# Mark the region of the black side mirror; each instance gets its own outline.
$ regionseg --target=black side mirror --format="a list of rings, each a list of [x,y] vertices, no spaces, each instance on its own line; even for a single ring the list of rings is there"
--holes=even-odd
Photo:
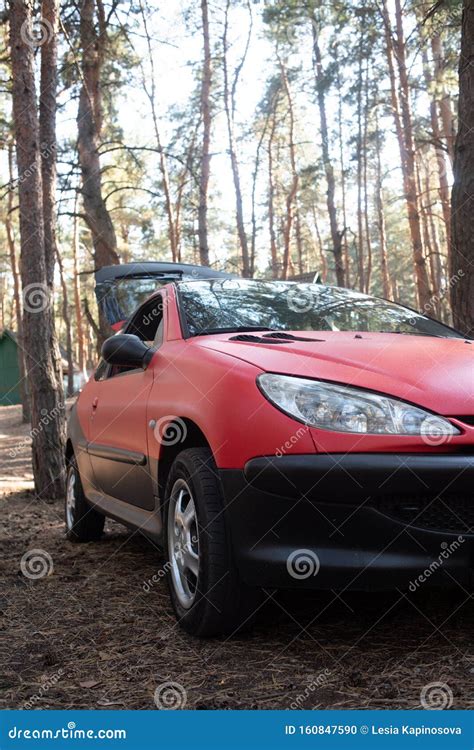
[[[113,365],[145,369],[151,360],[155,352],[153,348],[147,346],[138,336],[131,334],[116,334],[105,341],[102,346],[102,357],[108,363]]]

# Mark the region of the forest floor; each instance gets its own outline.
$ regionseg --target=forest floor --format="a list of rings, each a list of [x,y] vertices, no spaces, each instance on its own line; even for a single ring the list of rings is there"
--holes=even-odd
[[[160,569],[159,552],[138,535],[108,521],[103,541],[79,546],[65,540],[62,505],[36,501],[33,493],[27,427],[20,424],[20,408],[3,406],[0,410],[0,667],[0,708],[100,708],[155,709],[155,689],[188,708],[394,708],[417,709],[427,700],[439,700],[455,708],[474,708],[474,600],[463,590],[444,592],[420,591],[416,596],[367,594],[280,596],[264,609],[252,633],[230,639],[200,641],[187,636],[175,624],[164,581],[159,575],[148,593],[146,584]],[[39,549],[50,556],[49,574],[36,580],[23,575],[20,564],[26,552]]]

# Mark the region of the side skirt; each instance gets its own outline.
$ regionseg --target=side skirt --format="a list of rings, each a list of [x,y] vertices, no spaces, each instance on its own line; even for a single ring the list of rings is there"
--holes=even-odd
[[[100,512],[127,526],[139,531],[145,536],[160,545],[162,542],[162,522],[160,514],[155,510],[150,511],[98,492],[89,486],[86,493],[88,501]]]

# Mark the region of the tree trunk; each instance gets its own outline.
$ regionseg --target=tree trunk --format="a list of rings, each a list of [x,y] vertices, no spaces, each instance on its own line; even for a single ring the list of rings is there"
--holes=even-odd
[[[77,121],[78,129],[78,149],[82,180],[82,193],[86,222],[91,232],[93,247],[95,269],[119,263],[115,231],[102,194],[102,186],[99,149],[99,144],[102,124],[101,77],[103,61],[103,50],[105,30],[102,21],[99,34],[96,33],[94,22],[95,10],[95,0],[82,0],[80,23],[80,41],[82,53],[82,84],[80,92]],[[109,334],[109,326],[101,314],[99,325],[100,333],[98,344]],[[101,6],[98,0],[98,8],[100,13]]]
[[[13,187],[8,190],[7,211],[5,222],[8,248],[13,280],[14,303],[17,332],[17,348],[19,372],[20,378],[19,387],[20,397],[22,405],[22,423],[28,423],[31,419],[31,415],[28,390],[28,386],[25,367],[25,361],[23,337],[22,312],[20,281],[20,276],[18,268],[14,234],[12,222],[13,204]],[[13,186],[13,143],[9,143],[8,150],[9,181],[11,186]]]
[[[82,193],[86,222],[91,232],[93,247],[95,269],[119,263],[115,231],[102,194],[102,186],[99,149],[99,145],[102,122],[101,76],[103,61],[103,49],[105,31],[103,21],[100,25],[100,33],[96,33],[94,22],[95,10],[95,0],[82,0],[80,23],[80,41],[82,52],[82,84],[80,92],[77,121],[78,129],[78,149],[82,180]],[[103,340],[109,335],[110,327],[100,311],[98,346],[99,350]],[[99,12],[101,16],[101,2],[97,0]]]
[[[365,96],[364,119],[363,142],[363,174],[364,196],[364,224],[367,253],[367,262],[365,270],[365,292],[369,293],[371,285],[372,271],[372,244],[370,226],[369,207],[368,155],[369,123],[371,108],[369,85],[369,73],[370,61],[368,61],[365,74]]]
[[[281,60],[279,61],[282,81],[288,103],[289,125],[289,134],[288,145],[290,157],[291,175],[291,182],[290,189],[286,198],[286,215],[283,227],[283,237],[284,241],[282,278],[287,280],[289,267],[291,260],[290,254],[291,248],[291,240],[295,208],[295,203],[297,195],[299,181],[296,164],[294,130],[294,113],[293,102],[286,69]]]
[[[344,262],[345,280],[347,287],[351,286],[350,262],[347,235],[347,210],[346,187],[345,164],[344,160],[345,148],[343,133],[343,105],[342,86],[339,61],[336,47],[336,64],[337,68],[336,77],[336,82],[338,94],[338,130],[339,152],[339,161],[341,188],[341,203],[343,228],[342,249]]]
[[[451,297],[454,325],[466,335],[474,336],[474,154],[474,0],[464,0],[463,5],[462,35],[459,71],[459,127],[455,147],[454,172],[454,184],[452,196],[452,247],[450,272],[451,276]]]
[[[74,301],[76,325],[76,331],[78,355],[78,364],[81,375],[84,377],[86,376],[86,358],[87,360],[83,323],[83,319],[80,298],[79,256],[78,216],[77,218],[77,194],[76,192],[75,203],[75,214],[73,222],[73,279]]]
[[[322,60],[318,36],[318,22],[314,12],[311,17],[313,48],[313,63],[316,85],[318,106],[320,118],[320,127],[322,143],[322,155],[327,185],[327,203],[335,267],[336,281],[339,286],[345,286],[346,280],[343,254],[342,249],[342,241],[345,230],[340,231],[338,226],[335,199],[335,181],[334,170],[329,150],[329,136],[326,112],[325,89],[325,83],[322,65]]]
[[[430,273],[432,293],[432,303],[430,309],[425,312],[440,320],[441,316],[441,303],[439,267],[440,251],[438,240],[438,235],[435,229],[433,218],[433,204],[431,198],[432,191],[430,181],[430,163],[428,150],[426,149],[420,153],[417,166],[420,201],[420,206],[422,214],[424,241]]]
[[[62,312],[66,333],[66,342],[67,372],[67,394],[70,398],[74,393],[74,380],[73,357],[72,335],[71,326],[71,319],[69,311],[68,293],[63,264],[59,250],[57,248],[57,257],[62,293]]]
[[[42,197],[44,236],[44,251],[47,283],[52,292],[54,283],[54,271],[57,252],[56,241],[56,163],[57,157],[56,134],[56,102],[58,75],[57,70],[57,40],[59,12],[59,0],[42,0],[41,10],[42,18],[48,33],[41,47],[40,82],[39,118],[40,151],[41,161]],[[62,389],[62,361],[56,335],[51,338],[51,350],[58,380]]]
[[[201,116],[203,124],[203,134],[200,165],[199,188],[198,220],[199,253],[201,265],[209,266],[208,226],[207,222],[208,210],[208,191],[210,171],[210,152],[211,120],[210,97],[212,77],[210,42],[208,5],[207,0],[201,0],[201,7],[204,55],[201,88]]]
[[[269,222],[270,244],[272,279],[278,278],[278,254],[275,223],[275,192],[274,173],[273,144],[276,127],[276,110],[277,104],[275,100],[271,127],[269,136],[268,147],[268,214]]]
[[[364,242],[363,213],[362,203],[363,161],[364,152],[363,148],[362,107],[362,55],[359,49],[358,79],[357,92],[357,147],[356,151],[357,167],[357,255],[358,281],[358,287],[361,292],[365,292]]]
[[[434,253],[432,245],[428,214],[430,210],[429,201],[429,196],[424,191],[422,180],[422,167],[421,162],[423,158],[427,158],[426,154],[422,152],[418,157],[416,165],[417,183],[417,190],[419,198],[419,206],[424,248],[424,254],[427,261],[432,283],[434,279]],[[431,298],[429,307],[425,307],[423,311],[428,315],[437,316],[437,304],[436,289],[433,283],[432,286],[433,293]]]
[[[321,234],[319,229],[319,225],[316,213],[316,209],[314,203],[312,205],[312,214],[313,220],[317,243],[317,247],[321,265],[321,278],[323,283],[325,283],[327,279],[328,271],[328,265]]]
[[[442,136],[445,140],[447,152],[452,165],[454,160],[455,129],[450,97],[446,91],[443,79],[443,67],[445,56],[441,39],[439,34],[433,34],[431,38],[431,45],[432,49],[435,73],[435,78],[439,95],[438,103],[441,122],[442,124]]]
[[[53,289],[56,254],[55,217],[56,159],[56,118],[57,74],[57,37],[59,10],[59,0],[42,0],[41,9],[42,19],[49,33],[41,47],[40,82],[39,126],[40,140],[44,227],[44,246],[47,280],[49,287]]]
[[[431,98],[430,105],[430,121],[436,157],[438,174],[439,188],[439,195],[442,209],[446,235],[447,252],[449,257],[450,252],[451,238],[451,218],[450,193],[447,172],[448,165],[446,155],[442,143],[442,137],[439,125],[438,114],[435,98]],[[428,93],[431,89],[433,84],[433,80],[426,53],[423,56],[424,76]]]
[[[412,247],[415,277],[419,307],[423,308],[430,303],[431,295],[423,248],[420,217],[418,205],[414,143],[411,110],[409,97],[410,93],[406,63],[405,43],[403,30],[402,11],[400,0],[395,0],[397,36],[394,41],[387,6],[387,0],[383,0],[383,17],[386,41],[386,51],[390,77],[392,106],[400,152],[400,157],[404,183],[404,189]],[[394,51],[399,75],[399,99],[397,91],[397,85],[393,61]]]
[[[12,0],[10,8],[10,38],[13,84],[13,114],[16,142],[19,189],[21,250],[21,271],[23,291],[23,339],[31,400],[32,458],[36,494],[44,498],[61,499],[64,493],[64,458],[65,436],[64,409],[61,384],[58,380],[52,345],[56,347],[51,294],[47,279],[44,239],[41,169],[41,157],[39,147],[39,128],[36,104],[33,45],[26,40],[32,38],[31,5],[23,0]]]
[[[230,0],[227,0],[225,12],[223,39],[223,54],[222,61],[224,84],[224,106],[226,118],[230,159],[235,193],[236,215],[236,223],[242,261],[242,275],[245,279],[251,276],[250,260],[248,242],[244,219],[243,204],[239,163],[234,132],[234,116],[236,103],[235,99],[237,86],[240,73],[245,61],[250,40],[250,31],[247,40],[245,51],[234,74],[232,86],[230,84],[228,66],[228,17],[230,6]]]
[[[383,293],[384,298],[388,299],[392,299],[393,292],[388,265],[388,256],[386,232],[383,192],[383,181],[381,157],[382,147],[382,143],[377,110],[376,111],[376,199],[377,224],[379,239],[379,248]]]
[[[257,183],[261,159],[261,151],[265,139],[270,117],[270,113],[268,113],[258,141],[255,157],[254,167],[252,175],[251,204],[251,227],[252,225],[251,238],[250,265],[250,276],[253,277],[255,272],[256,250],[257,228],[256,194],[257,188]]]

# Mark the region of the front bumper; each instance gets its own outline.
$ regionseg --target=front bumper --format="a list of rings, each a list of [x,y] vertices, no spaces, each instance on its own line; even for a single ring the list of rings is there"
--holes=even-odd
[[[242,470],[221,470],[220,474],[226,503],[226,511],[235,559],[241,576],[248,584],[275,588],[304,588],[373,590],[418,588],[421,575],[425,584],[471,586],[474,564],[474,454],[321,454],[254,458]]]

